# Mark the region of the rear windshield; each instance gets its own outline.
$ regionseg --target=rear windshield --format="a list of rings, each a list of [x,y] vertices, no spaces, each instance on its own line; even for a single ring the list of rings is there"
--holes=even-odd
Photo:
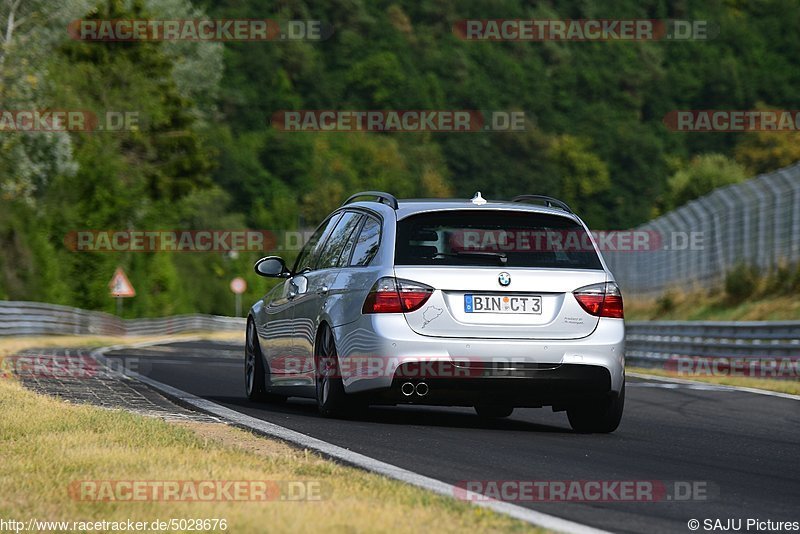
[[[602,269],[601,263],[587,233],[581,225],[566,217],[544,214],[521,212],[495,211],[490,212],[456,210],[418,214],[398,221],[398,228],[395,261],[396,265],[438,265],[451,266],[470,265],[578,269]]]

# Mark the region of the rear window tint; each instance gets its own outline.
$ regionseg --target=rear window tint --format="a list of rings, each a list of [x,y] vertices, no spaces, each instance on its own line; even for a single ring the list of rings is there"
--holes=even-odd
[[[458,266],[469,265],[579,269],[602,269],[602,265],[588,234],[581,225],[566,217],[537,213],[498,211],[486,212],[454,210],[420,214],[408,217],[398,222],[395,261],[396,265],[437,265]]]

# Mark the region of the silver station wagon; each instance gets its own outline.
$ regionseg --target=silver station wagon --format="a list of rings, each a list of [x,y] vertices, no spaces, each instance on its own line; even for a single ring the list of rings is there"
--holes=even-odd
[[[572,428],[580,432],[613,432],[621,420],[625,394],[623,301],[619,289],[586,225],[565,203],[547,196],[523,195],[508,201],[486,201],[479,192],[470,200],[413,199],[400,201],[388,193],[369,191],[353,195],[318,226],[291,267],[277,255],[260,259],[255,266],[257,274],[282,280],[251,308],[247,320],[245,366],[246,395],[252,400],[277,402],[292,396],[315,398],[323,416],[340,416],[372,404],[414,404],[473,407],[480,417],[507,417],[518,407],[545,407],[566,411]]]

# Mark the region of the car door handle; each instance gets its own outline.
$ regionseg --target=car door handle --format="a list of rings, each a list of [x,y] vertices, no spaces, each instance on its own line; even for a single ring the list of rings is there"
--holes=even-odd
[[[328,294],[329,290],[330,289],[326,286],[322,286],[316,289],[317,296],[318,295],[319,295],[323,296]]]

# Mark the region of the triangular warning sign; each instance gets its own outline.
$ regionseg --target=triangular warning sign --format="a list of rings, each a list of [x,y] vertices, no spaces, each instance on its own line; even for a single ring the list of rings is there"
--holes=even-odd
[[[109,288],[111,296],[121,298],[134,297],[136,294],[135,290],[122,268],[123,267],[118,267],[115,272],[109,284]]]

